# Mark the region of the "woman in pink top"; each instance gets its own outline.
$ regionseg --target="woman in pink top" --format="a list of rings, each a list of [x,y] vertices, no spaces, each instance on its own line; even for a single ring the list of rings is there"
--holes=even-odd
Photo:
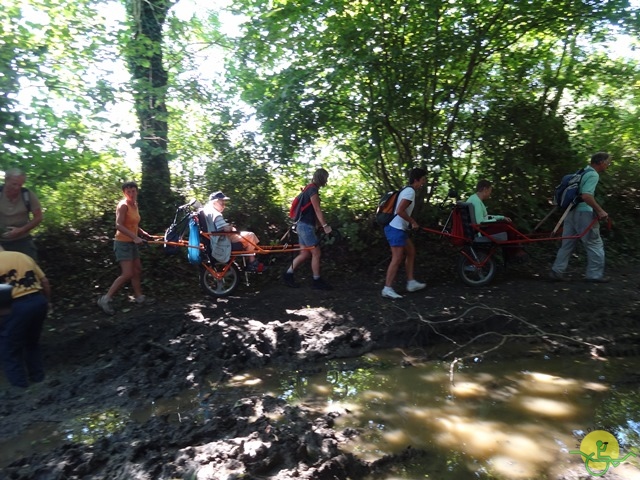
[[[113,315],[115,311],[111,303],[113,297],[121,287],[130,281],[132,286],[137,304],[150,304],[155,302],[151,299],[142,294],[141,283],[142,266],[140,258],[139,247],[150,235],[139,227],[140,219],[137,200],[138,192],[138,185],[134,182],[125,182],[122,187],[124,198],[118,203],[116,211],[116,231],[114,245],[115,256],[121,267],[121,274],[114,281],[106,295],[100,297],[97,303],[106,314]]]

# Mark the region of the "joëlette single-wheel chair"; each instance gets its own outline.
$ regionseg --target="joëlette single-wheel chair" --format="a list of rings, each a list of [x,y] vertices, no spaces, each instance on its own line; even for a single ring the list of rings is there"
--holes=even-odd
[[[420,227],[424,231],[440,235],[449,239],[453,245],[460,248],[460,255],[456,267],[457,274],[464,283],[470,286],[483,286],[489,284],[493,279],[496,273],[496,265],[495,256],[497,252],[505,247],[520,248],[533,243],[540,242],[557,241],[565,239],[578,239],[584,236],[599,221],[596,217],[591,224],[582,232],[578,235],[570,236],[562,236],[559,229],[560,225],[569,210],[568,208],[552,232],[542,232],[526,234],[519,231],[509,222],[501,223],[501,233],[489,233],[491,224],[475,224],[475,214],[473,204],[466,202],[457,202],[454,206],[442,230],[437,230],[425,227]]]
[[[304,247],[298,244],[282,242],[288,235],[284,236],[278,244],[260,245],[245,239],[252,246],[252,251],[241,249],[239,245],[232,243],[232,249],[229,256],[221,261],[217,259],[211,247],[211,238],[217,236],[230,236],[240,232],[208,232],[206,221],[199,202],[194,200],[177,208],[174,220],[163,236],[153,236],[149,243],[163,245],[168,253],[175,253],[183,248],[187,248],[187,255],[189,262],[199,266],[199,282],[204,292],[212,297],[222,297],[230,294],[239,286],[241,274],[244,274],[245,285],[250,285],[249,279],[250,275],[259,274],[263,272],[249,269],[247,259],[256,255],[262,256],[266,255],[286,253],[292,254],[304,250],[309,250],[313,247]],[[188,230],[188,239],[184,238]]]

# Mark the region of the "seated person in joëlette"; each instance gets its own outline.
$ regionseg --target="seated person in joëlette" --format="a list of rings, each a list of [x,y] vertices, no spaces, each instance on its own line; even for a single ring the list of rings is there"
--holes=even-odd
[[[478,181],[475,194],[471,195],[467,201],[473,205],[475,214],[475,223],[481,225],[481,230],[490,235],[506,232],[508,241],[519,239],[517,235],[508,225],[513,222],[509,217],[501,215],[489,215],[484,202],[490,198],[492,191],[492,184],[489,180],[483,179]],[[524,261],[529,257],[520,245],[516,244],[511,244],[503,246],[503,252],[507,260],[512,261]]]
[[[223,217],[223,212],[226,207],[226,201],[231,199],[219,190],[211,194],[208,201],[203,208],[207,220],[209,232],[234,232],[228,236],[233,251],[244,250],[249,253],[256,250],[256,246],[259,242],[258,238],[253,232],[245,231],[239,231]],[[260,272],[264,270],[264,265],[258,261],[255,255],[252,255],[247,258],[247,270],[252,271]]]

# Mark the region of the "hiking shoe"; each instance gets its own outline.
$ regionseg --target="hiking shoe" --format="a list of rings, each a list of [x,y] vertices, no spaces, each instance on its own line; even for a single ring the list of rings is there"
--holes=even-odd
[[[564,274],[551,270],[549,276],[550,280],[558,282],[563,282],[568,281],[568,279]]]
[[[135,299],[136,304],[141,305],[151,305],[156,303],[155,299],[144,296],[146,295],[141,295]]]
[[[385,286],[382,290],[381,294],[383,298],[397,299],[401,299],[404,297],[403,296],[399,294],[391,287],[389,287]]]
[[[317,278],[319,279],[313,279],[312,288],[312,289],[321,290],[333,290],[333,287],[327,283],[321,278]]]
[[[427,284],[419,282],[415,280],[411,280],[407,282],[406,288],[408,292],[414,292],[425,288]]]
[[[285,272],[282,277],[283,281],[288,287],[295,288],[299,288],[300,286],[294,279],[294,274],[292,273]]]
[[[263,272],[266,268],[265,265],[257,260],[255,260],[252,262],[246,265],[246,271],[250,272],[259,273]]]
[[[594,278],[585,278],[586,283],[587,282],[594,283],[607,283],[611,281],[611,277],[607,276],[602,276],[604,277]]]
[[[104,312],[105,313],[109,315],[114,315],[115,311],[112,305],[111,304],[111,300],[106,297],[106,295],[102,296],[98,299],[97,304]]]

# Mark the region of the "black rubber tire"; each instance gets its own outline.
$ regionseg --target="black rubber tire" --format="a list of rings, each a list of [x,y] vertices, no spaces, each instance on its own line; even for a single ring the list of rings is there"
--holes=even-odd
[[[458,275],[463,282],[468,286],[477,287],[483,286],[489,284],[495,276],[496,272],[496,265],[493,256],[487,260],[483,267],[475,267],[465,255],[461,254],[458,261],[457,270]],[[476,255],[481,263],[489,254],[487,252],[479,251],[476,250]]]
[[[214,277],[208,270],[203,267],[200,270],[200,283],[201,287],[206,294],[213,297],[222,297],[231,294],[237,287],[239,283],[240,275],[238,268],[235,264],[231,264],[224,277],[220,280]],[[222,264],[216,264],[214,268],[217,270],[222,270],[225,266]]]

